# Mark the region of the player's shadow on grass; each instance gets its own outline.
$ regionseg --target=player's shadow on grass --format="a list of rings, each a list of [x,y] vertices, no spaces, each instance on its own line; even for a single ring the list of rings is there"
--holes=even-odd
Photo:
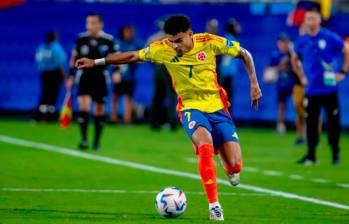
[[[4,208],[0,210],[1,211],[13,215],[17,214],[28,218],[37,216],[58,219],[63,219],[86,220],[96,220],[96,222],[104,220],[108,220],[121,221],[123,220],[132,221],[132,220],[144,223],[164,222],[168,222],[172,221],[179,219],[167,219],[159,215],[154,211],[154,213],[149,213],[113,212],[86,211],[74,211],[54,209],[45,209],[23,208]],[[189,222],[203,220],[201,221],[206,221],[207,219],[196,217],[186,217],[185,215],[179,218],[180,220]]]

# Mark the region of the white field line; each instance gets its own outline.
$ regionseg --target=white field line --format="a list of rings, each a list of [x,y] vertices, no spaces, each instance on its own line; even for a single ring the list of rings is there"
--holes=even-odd
[[[197,158],[194,158],[190,157],[185,159],[186,162],[196,164],[197,162]]]
[[[30,141],[15,138],[3,135],[0,135],[0,141],[10,144],[23,146],[34,149],[55,152],[76,157],[117,165],[151,172],[183,177],[189,178],[191,179],[200,180],[199,175],[191,173],[174,170],[166,169],[148,165],[122,160],[117,159],[104,156],[101,156],[62,147],[56,146]],[[260,193],[266,193],[272,195],[279,196],[285,198],[289,198],[321,205],[342,209],[349,210],[349,205],[339,204],[341,203],[332,202],[310,197],[303,196],[286,192],[274,190],[269,189],[251,185],[241,184],[237,187],[244,189]],[[218,178],[217,181],[219,184],[230,186],[230,184],[228,181]]]
[[[271,176],[285,176],[285,174],[279,171],[271,170],[259,170],[258,168],[252,167],[244,167],[243,170],[247,172],[255,173],[260,172],[264,175]],[[314,178],[309,180],[312,182],[315,183],[325,184],[330,182],[329,180],[320,178]],[[305,180],[305,178],[303,176],[294,174],[292,174],[288,176],[289,179],[296,180]],[[197,160],[194,158],[187,158],[186,161],[190,163],[197,163]],[[337,184],[337,186],[347,188],[345,185]]]
[[[310,180],[313,182],[318,183],[328,183],[329,181],[325,179],[319,178],[315,178]]]
[[[251,167],[244,167],[243,170],[248,172],[255,173],[259,171],[257,168]]]
[[[96,193],[117,194],[151,194],[155,195],[160,191],[148,190],[134,190],[112,189],[85,189],[65,188],[61,189],[55,188],[12,188],[6,187],[8,188],[0,188],[1,191],[8,192],[44,192],[73,193]],[[218,193],[221,195],[232,196],[270,196],[270,194],[260,193],[247,193],[227,192],[222,192]],[[190,195],[204,195],[204,192],[185,192],[185,194]]]
[[[267,170],[263,171],[264,174],[270,176],[283,176],[283,173],[278,171],[270,170]]]
[[[335,186],[337,186],[345,188],[349,188],[349,184],[338,184]]]
[[[290,177],[288,178],[295,180],[300,180],[304,179],[304,177],[300,175],[297,175],[293,174],[288,176]]]

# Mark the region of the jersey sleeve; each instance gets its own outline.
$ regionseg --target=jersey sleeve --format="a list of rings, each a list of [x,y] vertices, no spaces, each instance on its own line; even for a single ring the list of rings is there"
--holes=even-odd
[[[160,52],[161,50],[162,43],[160,42],[155,42],[149,45],[149,46],[138,51],[140,60],[144,61],[148,61],[161,64],[163,63],[163,57]]]
[[[239,51],[240,51],[240,43],[236,41],[229,40],[223,37],[210,34],[209,35],[209,36],[211,40],[211,46],[216,55],[224,54],[227,55],[234,57],[236,57],[237,56]]]

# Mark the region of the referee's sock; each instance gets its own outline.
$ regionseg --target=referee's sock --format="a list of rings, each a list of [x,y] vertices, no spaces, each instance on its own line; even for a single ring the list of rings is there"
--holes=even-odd
[[[89,116],[88,112],[86,112],[80,111],[78,117],[78,119],[77,120],[80,125],[80,126],[82,141],[87,142],[87,132]]]
[[[105,122],[105,118],[104,115],[100,116],[96,116],[95,114],[94,118],[95,128],[95,137],[93,147],[96,150],[100,149],[99,148],[99,144],[102,131]]]

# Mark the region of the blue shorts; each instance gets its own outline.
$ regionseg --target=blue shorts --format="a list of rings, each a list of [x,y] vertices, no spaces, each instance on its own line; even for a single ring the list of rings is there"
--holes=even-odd
[[[189,138],[192,139],[193,134],[200,125],[205,128],[211,133],[213,141],[214,147],[216,150],[220,147],[225,143],[231,141],[239,143],[239,141],[236,128],[228,111],[226,110],[220,110],[216,112],[212,113],[208,113],[193,109],[188,109],[190,110],[185,110],[181,112],[182,118],[182,123]]]

